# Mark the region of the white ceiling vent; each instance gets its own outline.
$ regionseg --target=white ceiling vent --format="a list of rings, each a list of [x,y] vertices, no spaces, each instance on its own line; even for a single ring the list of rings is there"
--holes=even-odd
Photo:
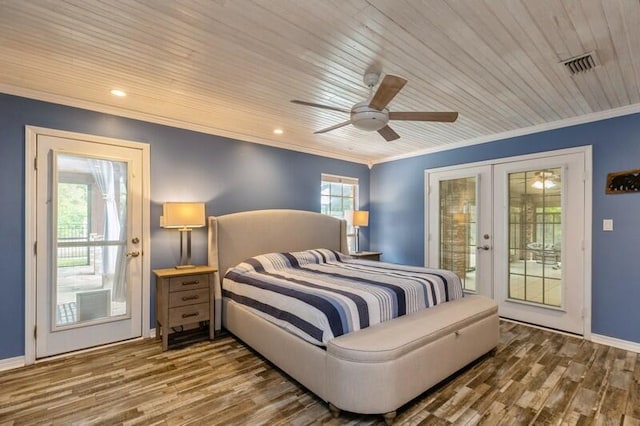
[[[583,72],[588,71],[599,65],[594,51],[589,53],[585,54],[562,61],[566,68],[572,76],[579,73]]]

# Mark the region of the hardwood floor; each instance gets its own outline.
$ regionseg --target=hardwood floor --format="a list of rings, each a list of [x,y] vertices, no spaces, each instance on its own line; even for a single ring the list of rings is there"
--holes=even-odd
[[[355,425],[382,424],[381,416],[361,416],[345,413],[336,419],[332,418],[327,405],[232,337],[228,336],[211,342],[198,343],[183,349],[161,352],[161,342],[151,339],[127,343],[0,373],[0,424],[83,424],[196,424],[200,425],[231,424]],[[444,425],[449,424],[597,424],[640,425],[640,354],[613,348],[554,333],[507,322],[501,322],[501,341],[494,356],[489,355],[425,393],[399,410],[396,424]]]

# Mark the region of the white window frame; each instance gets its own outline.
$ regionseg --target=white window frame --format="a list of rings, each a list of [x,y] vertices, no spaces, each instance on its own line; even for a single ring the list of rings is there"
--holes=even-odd
[[[322,192],[322,185],[326,183],[339,183],[345,185],[353,185],[353,210],[359,210],[359,182],[358,178],[322,173],[321,176],[321,183],[320,187]],[[355,251],[355,230],[352,225],[348,224],[347,229],[347,238],[348,246],[350,251]],[[322,210],[322,197],[324,196],[321,192],[321,213],[326,214]],[[347,197],[339,196],[342,198],[349,198]],[[343,215],[346,210],[343,209]],[[329,197],[333,197],[330,194]],[[342,218],[347,218],[343,216]],[[331,204],[330,200],[329,204]]]

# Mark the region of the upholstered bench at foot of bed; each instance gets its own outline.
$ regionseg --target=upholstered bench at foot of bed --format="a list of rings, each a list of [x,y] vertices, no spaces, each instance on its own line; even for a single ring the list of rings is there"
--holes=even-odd
[[[338,409],[365,414],[386,414],[385,419],[390,422],[398,408],[458,370],[497,346],[499,337],[497,306],[493,300],[480,296],[467,296],[461,299],[445,303],[426,310],[333,339],[327,346],[327,370],[326,399],[331,405],[334,412]]]

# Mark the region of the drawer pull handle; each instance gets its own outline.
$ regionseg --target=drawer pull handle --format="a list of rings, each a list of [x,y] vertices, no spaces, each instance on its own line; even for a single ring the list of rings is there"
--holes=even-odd
[[[197,316],[200,314],[198,312],[194,312],[192,313],[188,313],[182,314],[182,318],[187,318]]]
[[[182,285],[195,285],[199,284],[199,280],[195,280],[193,281],[183,282]]]
[[[193,295],[191,296],[186,296],[182,297],[182,301],[187,301],[200,299],[198,295]]]

